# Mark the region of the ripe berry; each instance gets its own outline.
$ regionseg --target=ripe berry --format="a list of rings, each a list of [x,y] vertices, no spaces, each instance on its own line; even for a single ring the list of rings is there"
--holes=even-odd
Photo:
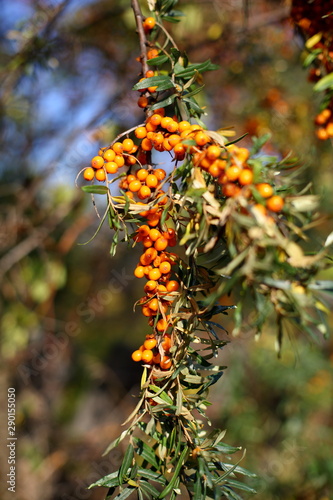
[[[147,97],[143,96],[140,96],[137,103],[140,108],[144,108],[148,106],[148,101]]]
[[[168,245],[168,239],[164,238],[165,237],[161,237],[157,239],[154,245],[155,249],[158,251],[162,251],[166,249]]]
[[[235,165],[231,165],[226,172],[226,176],[229,181],[236,181],[239,177],[241,171],[239,167]]]
[[[129,183],[129,190],[133,192],[138,192],[140,189],[142,185],[140,181],[138,180],[133,180],[133,181]]]
[[[214,145],[210,145],[207,149],[206,152],[207,158],[211,160],[213,160],[217,159],[220,155],[220,149],[218,146]]]
[[[267,200],[266,205],[268,209],[274,212],[280,212],[282,209],[284,205],[284,201],[281,196],[277,195],[273,196]]]
[[[160,279],[161,275],[160,269],[154,268],[150,270],[148,274],[149,280],[159,281],[158,280]]]
[[[92,167],[96,169],[97,169],[101,168],[104,164],[104,159],[100,156],[96,156],[92,158],[91,163]]]
[[[170,358],[167,356],[163,356],[161,359],[160,366],[162,370],[166,370],[170,369],[172,363]]]
[[[106,168],[107,173],[113,174],[117,173],[119,167],[118,166],[114,161],[108,161],[105,165],[105,170]]]
[[[133,149],[134,143],[132,139],[128,138],[127,138],[122,141],[123,149],[125,152],[129,152]]]
[[[179,288],[179,284],[178,282],[174,280],[170,280],[170,281],[166,283],[166,287],[168,292],[174,292],[178,290]]]
[[[160,270],[162,274],[168,274],[171,270],[171,264],[169,262],[165,261],[166,262],[162,262],[159,266],[159,270]]]
[[[123,151],[123,144],[120,142],[115,142],[112,147],[113,151],[117,154],[115,155],[121,155]]]
[[[116,155],[115,151],[112,149],[108,149],[104,152],[103,157],[106,162],[110,162],[114,161],[114,159]]]
[[[195,136],[195,141],[198,146],[203,146],[209,142],[210,140],[209,136],[202,131],[199,131]]]
[[[157,342],[155,338],[148,338],[150,339],[146,339],[143,345],[144,345],[145,349],[150,350],[152,350],[157,344]]]
[[[141,350],[137,350],[133,352],[131,356],[133,360],[133,361],[137,362],[141,361],[142,357],[142,353]]]
[[[261,183],[256,185],[256,188],[261,196],[264,198],[270,198],[274,193],[273,187],[268,183]]]
[[[150,49],[147,53],[147,60],[152,59],[158,56],[159,55],[159,51],[156,49]]]
[[[154,188],[158,185],[158,181],[157,177],[153,174],[149,174],[146,179],[145,181],[147,186],[150,188]]]
[[[114,161],[118,166],[119,168],[123,166],[125,163],[124,157],[122,155],[118,155],[118,153],[115,157]]]
[[[148,17],[144,20],[143,24],[144,30],[147,32],[151,31],[155,26],[156,22],[154,18],[152,17]]]
[[[141,360],[146,363],[150,363],[151,362],[153,358],[153,354],[152,350],[148,349],[145,349],[142,353]]]
[[[166,176],[166,174],[165,170],[161,169],[156,169],[154,172],[154,174],[158,180],[162,181]]]
[[[89,167],[84,170],[83,176],[85,180],[90,181],[94,179],[95,173],[93,168]]]
[[[252,183],[253,181],[253,174],[252,170],[245,168],[240,172],[238,180],[241,185],[248,185]]]
[[[150,197],[151,195],[151,191],[149,187],[147,186],[141,186],[141,187],[138,193],[138,197],[141,199],[145,199]]]
[[[145,127],[143,126],[136,128],[135,133],[134,131],[135,136],[139,139],[143,139],[147,135],[147,131]]]
[[[136,172],[136,176],[138,180],[143,181],[145,180],[148,175],[148,171],[146,169],[142,168],[140,169]]]
[[[100,182],[105,181],[106,177],[106,174],[103,168],[99,168],[101,169],[96,170],[95,175],[96,180],[100,181],[102,181]]]
[[[135,277],[140,278],[144,277],[145,273],[144,272],[144,267],[142,266],[137,266],[134,271],[134,273]]]

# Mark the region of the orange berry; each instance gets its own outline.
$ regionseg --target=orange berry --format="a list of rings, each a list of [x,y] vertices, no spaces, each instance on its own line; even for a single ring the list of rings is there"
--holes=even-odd
[[[84,171],[83,176],[85,180],[89,181],[93,180],[95,175],[94,170],[93,168],[89,167],[87,167]]]
[[[168,141],[172,148],[181,141],[181,139],[180,135],[176,134],[172,134],[168,137]]]
[[[329,136],[327,132],[326,128],[322,127],[316,131],[316,135],[319,140],[327,140]]]
[[[138,193],[138,197],[141,199],[145,199],[150,197],[151,195],[151,189],[147,186],[142,186],[139,191]]]
[[[222,188],[222,194],[227,197],[233,197],[237,196],[240,192],[240,188],[235,184],[232,182],[228,182],[224,184]]]
[[[226,176],[229,181],[236,181],[239,177],[241,170],[238,166],[234,165],[233,165],[229,167],[226,172]]]
[[[140,278],[144,277],[145,273],[144,272],[144,267],[142,266],[137,266],[134,271],[134,273],[135,277]]]
[[[154,76],[155,74],[153,70],[148,70],[145,75],[146,78],[149,78]]]
[[[140,181],[139,180],[135,180],[129,183],[129,190],[133,192],[138,192],[140,189],[142,185]]]
[[[146,178],[145,183],[146,181],[146,186],[148,186],[150,188],[155,188],[158,184],[158,180],[155,174],[149,174]]]
[[[142,314],[147,317],[151,317],[153,315],[153,311],[147,306],[146,305],[142,306]]]
[[[125,194],[127,197],[133,200],[134,198],[134,194],[130,191],[126,191]]]
[[[142,168],[140,169],[136,172],[136,176],[138,180],[143,181],[145,180],[148,174],[148,171],[146,169]]]
[[[162,117],[165,116],[165,109],[163,108],[157,108],[159,109],[155,109],[154,112],[156,114],[160,114]]]
[[[157,344],[157,340],[154,338],[148,338],[150,339],[146,339],[143,345],[144,345],[145,349],[150,350],[152,350]]]
[[[114,161],[114,159],[116,155],[115,151],[112,149],[108,149],[104,152],[103,157],[106,162],[110,162]]]
[[[182,121],[178,123],[178,129],[181,134],[184,130],[190,129],[191,125],[188,121]]]
[[[161,359],[160,366],[162,370],[166,370],[170,369],[170,368],[172,364],[171,359],[167,356],[163,356]]]
[[[173,120],[171,117],[167,116],[165,117],[163,117],[160,123],[161,127],[166,129],[167,127]]]
[[[117,173],[119,167],[118,166],[114,161],[110,161],[105,164],[105,168],[107,172],[108,173],[113,174]]]
[[[152,30],[155,26],[156,22],[154,18],[152,17],[148,17],[144,20],[143,25],[145,32],[148,32]]]
[[[150,270],[148,274],[149,280],[158,281],[160,279],[161,275],[160,269],[154,268]]]
[[[161,234],[159,230],[152,228],[149,233],[149,237],[153,240],[151,241],[156,241],[160,236],[161,238]]]
[[[142,357],[142,351],[140,350],[135,350],[132,354],[131,356],[133,361],[137,362],[141,361]]]
[[[137,103],[140,108],[144,108],[148,106],[148,98],[144,96],[140,96],[137,102]]]
[[[169,336],[167,335],[166,334],[163,338],[163,342],[161,344],[162,348],[166,351],[168,351],[170,349],[171,345],[171,340]]]
[[[328,137],[333,137],[333,122],[329,122],[326,127],[326,131],[328,135]]]
[[[165,261],[166,262],[162,262],[159,266],[159,270],[160,270],[162,274],[168,274],[171,270],[171,264],[169,262]]]
[[[168,137],[167,139],[166,137],[163,141],[162,147],[163,145],[163,150],[168,151],[170,151],[174,148],[170,145]]]
[[[159,294],[163,294],[167,293],[167,290],[165,286],[160,284],[157,287],[157,293]]]
[[[174,238],[176,233],[175,234],[175,230],[172,228],[168,228],[166,232],[162,234],[164,235],[162,236],[164,236],[169,239]]]
[[[203,131],[199,131],[195,136],[195,141],[198,146],[203,146],[209,142],[210,141],[210,137],[204,132]]]
[[[165,170],[161,169],[157,169],[154,171],[154,175],[155,175],[157,179],[161,181],[162,180],[166,177],[166,173]]]
[[[162,118],[160,114],[156,114],[156,113],[149,118],[149,122],[155,126],[157,127],[157,126],[161,124]]]
[[[157,287],[157,282],[154,280],[148,280],[144,287],[144,291],[147,293],[150,293],[154,291]]]
[[[148,225],[141,225],[138,229],[138,234],[142,237],[148,236],[148,235],[150,231],[150,229]]]
[[[114,161],[118,166],[120,169],[125,163],[125,161],[123,156],[117,154],[115,157]]]
[[[255,186],[259,193],[263,198],[269,198],[274,194],[274,190],[272,186],[268,183],[260,183]]]
[[[209,166],[208,171],[213,177],[219,177],[220,173],[220,169],[217,163],[215,162],[214,162]]]
[[[137,127],[134,133],[135,135],[138,139],[142,139],[146,137],[147,133],[147,131],[146,127],[142,126],[141,127]]]
[[[155,299],[150,300],[148,304],[149,308],[154,311],[158,311],[159,307],[159,302],[157,298],[153,298]]]
[[[91,163],[92,167],[96,169],[97,169],[101,168],[104,164],[104,159],[100,156],[96,156],[92,158]]]
[[[142,353],[142,355],[141,360],[146,363],[150,363],[151,362],[153,358],[153,354],[152,350],[148,349],[145,349]]]
[[[141,143],[141,148],[145,151],[151,151],[153,147],[152,141],[147,138],[144,138]]]
[[[166,249],[168,245],[168,239],[167,239],[163,237],[159,237],[155,242],[154,246],[157,251],[162,251]]]
[[[135,175],[131,174],[127,175],[126,179],[128,183],[128,184],[132,182],[133,181],[137,180]]]
[[[97,170],[96,169],[95,176],[96,180],[101,181],[105,181],[106,177],[105,169],[101,168]]]
[[[253,180],[253,171],[247,168],[245,168],[240,172],[238,180],[240,184],[244,186],[247,185],[252,184]]]
[[[134,143],[132,139],[129,138],[125,138],[122,143],[123,147],[123,151],[130,152],[133,148],[134,147]]]
[[[123,144],[120,142],[115,142],[112,146],[113,151],[117,154],[115,155],[121,155],[123,151]]]
[[[144,237],[142,241],[143,245],[145,248],[149,248],[153,246],[153,241],[149,238],[151,237],[148,236]]]
[[[166,287],[168,292],[174,292],[178,290],[179,288],[179,283],[175,280],[171,280],[166,283]]]
[[[158,57],[159,53],[160,52],[156,49],[150,49],[147,53],[147,59],[152,59],[156,57]]]
[[[168,123],[166,127],[167,131],[171,133],[176,133],[174,132],[178,131],[178,123],[176,122],[172,119],[171,122]]]
[[[282,197],[278,195],[275,195],[268,199],[267,200],[266,205],[268,209],[274,212],[280,212],[282,209],[284,205],[284,201]]]
[[[217,159],[220,155],[221,150],[220,149],[217,145],[211,145],[207,148],[206,153],[206,155],[208,159],[213,160]]]
[[[185,154],[186,150],[185,145],[180,142],[174,146],[174,152],[177,156],[181,156],[181,155]]]
[[[157,330],[161,332],[166,330],[168,327],[168,322],[163,318],[162,318],[157,322],[156,326]]]

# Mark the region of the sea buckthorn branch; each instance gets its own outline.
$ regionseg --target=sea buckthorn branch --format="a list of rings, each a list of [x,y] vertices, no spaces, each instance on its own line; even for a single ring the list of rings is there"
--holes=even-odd
[[[221,297],[241,284],[244,296],[252,295],[258,312],[251,322],[259,333],[273,308],[277,316],[279,347],[286,321],[293,321],[313,335],[314,325],[322,334],[326,328],[322,315],[326,305],[319,292],[333,287],[331,283],[316,281],[316,273],[326,266],[323,249],[313,255],[307,255],[298,240],[306,239],[305,229],[316,222],[311,214],[318,204],[316,197],[303,191],[297,194],[295,188],[295,161],[289,158],[281,160],[263,155],[260,151],[266,138],[256,139],[251,150],[230,142],[223,134],[206,129],[200,118],[204,111],[193,98],[201,88],[197,83],[197,75],[216,68],[210,61],[193,64],[175,48],[171,37],[166,37],[161,55],[159,41],[162,20],[176,19],[175,0],[157,0],[154,16],[143,19],[137,1],[132,3],[137,21],[142,23],[143,29],[138,29],[141,47],[146,46],[149,71],[143,64],[142,77],[133,89],[141,93],[137,104],[146,112],[146,122],[121,134],[106,148],[102,148],[83,173],[85,180],[105,183],[84,185],[85,192],[107,195],[107,210],[105,216],[114,232],[111,254],[115,252],[122,232],[126,241],[143,249],[133,275],[144,281],[142,297],[134,304],[147,319],[147,330],[141,346],[132,353],[132,360],[143,364],[140,398],[136,407],[125,423],[129,427],[108,447],[107,452],[127,439],[128,444],[120,469],[96,482],[93,486],[108,486],[112,495],[119,488],[118,499],[135,494],[140,498],[176,498],[180,493],[180,485],[185,486],[191,498],[240,498],[235,489],[253,491],[249,486],[235,479],[235,475],[252,475],[236,464],[230,465],[229,455],[240,450],[223,443],[224,431],[207,429],[208,390],[222,375],[225,367],[214,364],[214,359],[227,342],[217,334],[223,327],[214,321],[218,314],[225,314],[234,307],[221,305]],[[250,320],[242,314],[243,296],[235,309],[236,332]],[[170,160],[164,169],[155,163],[160,152],[169,154]],[[119,179],[120,196],[112,196],[109,185]],[[180,258],[178,244],[185,248],[185,258]],[[198,411],[203,421],[197,418]]]
[[[318,127],[316,133],[317,137],[321,140],[333,139],[333,32],[332,28],[333,10],[333,1],[329,0],[322,2],[311,2],[307,0],[292,0],[291,18],[297,28],[302,35],[305,41],[305,56],[303,64],[306,68],[310,67],[309,74],[309,80],[315,82],[314,91],[319,92],[325,92],[320,108],[320,112],[315,119],[315,123]]]

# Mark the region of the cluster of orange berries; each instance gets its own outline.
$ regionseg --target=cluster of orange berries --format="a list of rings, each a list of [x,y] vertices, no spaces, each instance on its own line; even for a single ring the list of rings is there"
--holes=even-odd
[[[318,41],[310,49],[318,51],[315,61],[315,67],[310,68],[309,77],[310,81],[316,82],[326,74],[331,74],[333,71],[333,49],[332,22],[333,0],[325,0],[325,2],[318,1],[294,0],[292,1],[291,17],[294,22],[308,39],[318,34]],[[316,132],[317,137],[321,140],[325,140],[333,137],[333,123],[330,119],[333,111],[333,98],[331,98],[322,112],[317,115],[315,122],[319,127]]]
[[[95,179],[102,182],[106,180],[108,174],[116,174],[119,168],[123,167],[124,165],[129,166],[134,164],[138,161],[134,155],[138,151],[138,146],[134,144],[133,139],[127,138],[120,142],[116,142],[109,148],[101,148],[98,155],[92,158],[91,163],[91,167],[88,167],[84,170],[83,175],[84,179],[88,181]]]
[[[171,339],[167,331],[171,324],[168,312],[173,299],[179,289],[180,285],[178,281],[172,278],[172,268],[177,262],[177,255],[167,251],[167,247],[174,247],[177,242],[175,230],[171,227],[163,231],[160,224],[161,212],[158,206],[142,213],[147,223],[140,226],[137,231],[134,238],[136,242],[141,242],[145,249],[133,274],[138,278],[148,279],[144,286],[145,296],[139,301],[143,315],[149,319],[149,325],[154,328],[153,340],[154,345],[150,349],[156,347],[155,351],[150,353],[146,352],[152,338],[148,336],[143,346],[132,354],[132,359],[153,365],[158,364],[162,370],[171,368],[172,360],[167,354],[171,346]]]
[[[315,119],[315,122],[319,127],[316,132],[317,137],[321,140],[325,140],[331,138],[333,138],[333,115],[332,117],[333,101],[332,104],[332,109],[328,108],[326,108],[317,115]]]

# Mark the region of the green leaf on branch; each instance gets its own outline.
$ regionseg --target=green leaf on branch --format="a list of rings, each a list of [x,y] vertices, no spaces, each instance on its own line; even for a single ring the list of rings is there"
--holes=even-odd
[[[161,91],[169,89],[175,86],[170,77],[166,75],[157,75],[159,76],[154,76],[149,78],[145,78],[139,82],[135,85],[134,84],[133,90],[138,90],[148,88],[148,87],[157,86],[157,90]]]
[[[152,111],[161,107],[166,107],[172,104],[175,99],[177,96],[176,94],[172,94],[172,95],[165,99],[161,101],[159,101],[150,107],[149,109]]]
[[[94,185],[87,185],[81,187],[82,191],[89,193],[96,194],[107,194],[109,191],[108,187],[104,186]]]
[[[319,92],[329,89],[333,89],[333,73],[329,73],[331,74],[326,75],[317,82],[313,87],[314,91]]]
[[[154,58],[150,59],[147,61],[148,65],[153,66],[159,66],[163,64],[169,60],[169,58],[167,55],[163,54],[163,55],[158,56]]]

